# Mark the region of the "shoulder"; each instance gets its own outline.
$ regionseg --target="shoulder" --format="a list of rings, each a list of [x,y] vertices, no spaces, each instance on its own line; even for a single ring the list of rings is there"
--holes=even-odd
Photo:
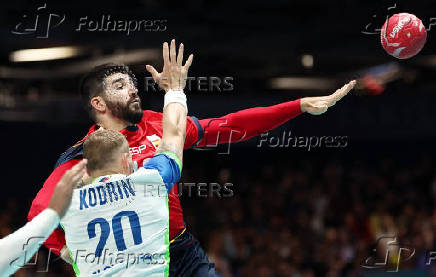
[[[56,163],[54,167],[55,169],[62,165],[63,164],[74,159],[81,159],[83,156],[83,144],[86,138],[86,137],[81,140],[69,148],[63,153],[61,154]]]
[[[158,170],[154,168],[147,168],[141,167],[135,172],[128,176],[135,183],[158,183],[162,182],[162,178]]]
[[[89,130],[87,134],[80,140],[61,154],[56,163],[54,167],[54,169],[58,168],[61,165],[65,163],[74,159],[81,159],[83,156],[83,144],[84,142],[89,136],[100,128],[98,125],[94,124]]]
[[[163,115],[163,113],[150,110],[144,110],[143,112],[143,116],[141,122],[142,123],[150,123],[157,122],[161,123]],[[187,116],[187,121],[188,125],[194,125],[197,127],[201,127],[201,126],[198,119],[194,116]]]
[[[156,170],[161,176],[165,183],[171,183],[178,182],[180,178],[182,169],[182,164],[178,157],[174,153],[168,152],[163,152],[165,153],[160,153],[154,156],[151,160],[144,164],[143,168],[151,170]]]

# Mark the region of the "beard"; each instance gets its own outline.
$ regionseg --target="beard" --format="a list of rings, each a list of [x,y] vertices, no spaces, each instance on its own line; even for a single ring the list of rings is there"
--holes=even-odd
[[[135,98],[130,100],[126,103],[125,104],[120,102],[114,102],[107,99],[105,101],[108,108],[114,116],[118,118],[126,121],[133,124],[138,124],[141,120],[143,115],[143,111],[141,107],[141,101],[139,98]]]

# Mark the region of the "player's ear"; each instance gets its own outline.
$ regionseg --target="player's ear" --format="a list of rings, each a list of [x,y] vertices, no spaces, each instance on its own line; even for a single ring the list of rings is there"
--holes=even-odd
[[[98,96],[94,96],[90,101],[91,106],[96,110],[100,112],[104,112],[106,109],[106,104],[103,98],[104,97]]]

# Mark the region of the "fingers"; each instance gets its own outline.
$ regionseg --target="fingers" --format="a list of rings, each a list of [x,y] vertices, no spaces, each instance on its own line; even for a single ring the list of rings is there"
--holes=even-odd
[[[157,82],[159,81],[159,74],[156,69],[152,66],[150,65],[146,65],[146,69],[152,76],[156,83]]]
[[[167,63],[177,63],[177,65],[182,66],[184,54],[184,46],[182,42],[179,46],[178,54],[176,51],[176,43],[175,39],[172,39],[169,47],[168,49],[168,44],[166,41],[163,45],[163,52],[164,64]],[[188,58],[188,59],[184,66],[185,66],[187,70],[191,66],[193,59],[193,55],[191,54]],[[151,66],[147,65],[146,68],[152,75],[153,77],[156,76],[157,71]]]
[[[164,66],[167,65],[169,65],[170,62],[169,53],[168,43],[166,42],[164,42],[163,47],[163,54]]]
[[[78,182],[82,179],[86,172],[86,168],[84,168],[82,169],[75,174],[72,179],[72,184],[76,184]]]
[[[171,39],[170,50],[170,62],[172,63],[176,63],[176,52],[175,39],[173,39],[172,41]]]
[[[83,176],[86,172],[86,169],[87,159],[83,159],[64,174],[67,179],[66,181],[72,184],[73,184],[79,181]]]
[[[87,161],[87,159],[82,159],[81,161],[74,166],[72,167],[71,172],[74,174],[76,174],[84,169],[86,169]]]
[[[329,96],[330,106],[334,105],[336,102],[340,100],[352,90],[356,84],[356,82],[354,79],[347,84],[342,87],[342,88],[337,90],[336,92]]]
[[[188,70],[192,63],[193,59],[193,54],[191,54],[188,58],[188,59],[185,64],[184,66],[186,69],[187,70]]]
[[[179,47],[179,49],[177,57],[177,64],[180,66],[182,66],[183,57],[184,47],[183,43],[181,43]]]

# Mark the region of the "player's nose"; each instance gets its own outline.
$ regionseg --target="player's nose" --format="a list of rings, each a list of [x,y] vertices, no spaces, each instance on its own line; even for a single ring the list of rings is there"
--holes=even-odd
[[[134,88],[130,88],[129,91],[130,96],[132,97],[136,97],[138,94],[138,90],[135,86]]]

